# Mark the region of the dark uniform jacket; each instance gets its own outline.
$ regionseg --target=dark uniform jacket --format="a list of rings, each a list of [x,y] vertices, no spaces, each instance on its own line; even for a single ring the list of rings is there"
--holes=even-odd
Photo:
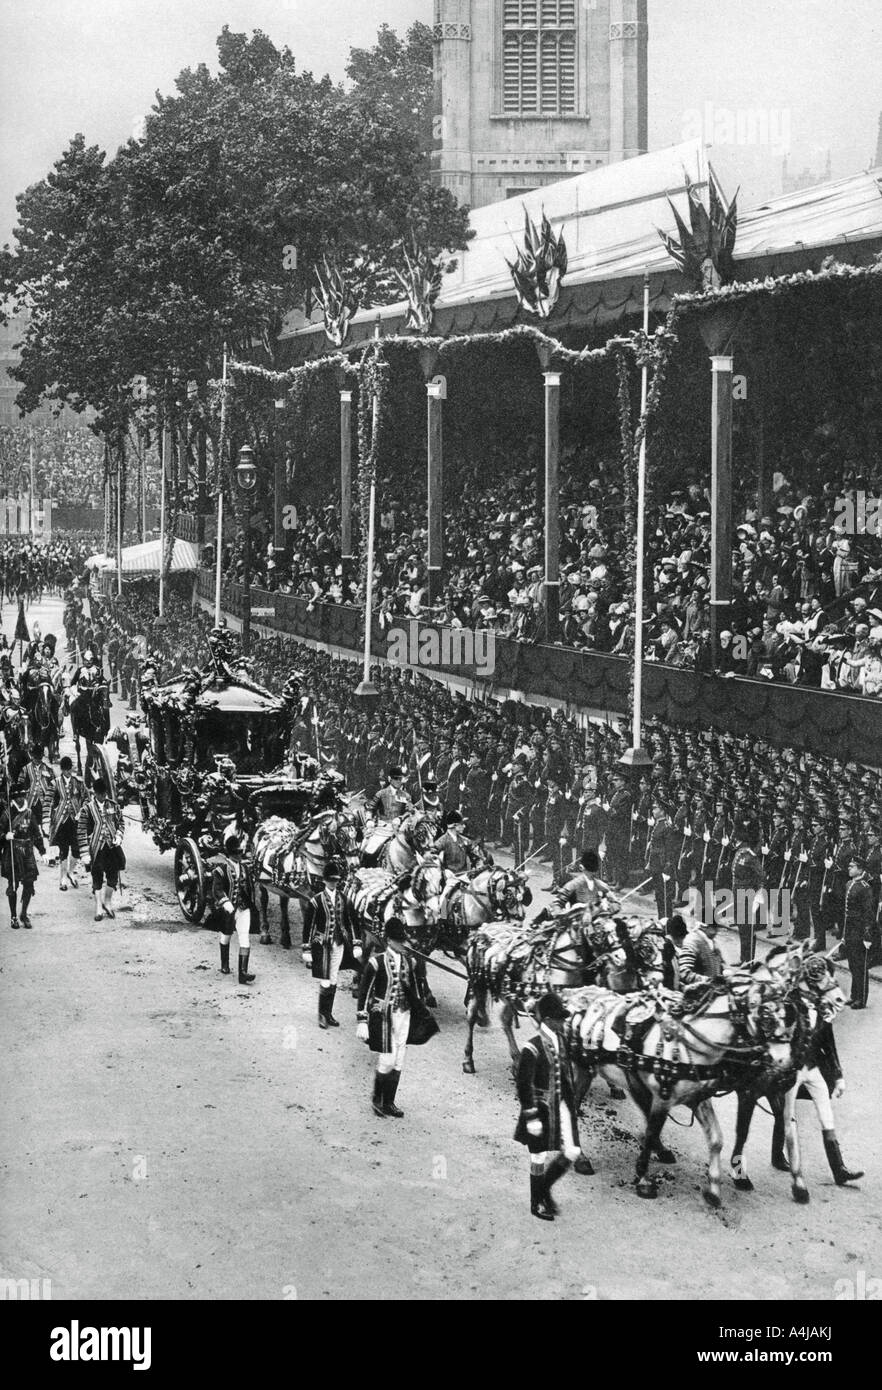
[[[858,944],[870,941],[874,922],[872,894],[871,889],[864,876],[849,880],[845,887],[843,925],[843,941],[847,944]]]
[[[517,1091],[521,1111],[514,1134],[515,1141],[527,1146],[531,1152],[538,1153],[558,1150],[561,1146],[559,1104],[566,1104],[574,1118],[574,1133],[576,1110],[571,1066],[563,1039],[557,1038],[558,1047],[541,1031],[525,1043],[519,1058],[517,1074]],[[537,1136],[529,1134],[526,1123],[532,1119],[540,1119],[543,1131]]]
[[[324,889],[305,902],[303,909],[304,938],[308,940],[312,953],[312,973],[315,978],[327,979],[330,973],[331,952],[334,945],[343,944],[344,952],[341,968],[353,968],[355,961],[353,954],[354,937],[352,920],[348,904],[340,890],[336,888],[332,896]]]

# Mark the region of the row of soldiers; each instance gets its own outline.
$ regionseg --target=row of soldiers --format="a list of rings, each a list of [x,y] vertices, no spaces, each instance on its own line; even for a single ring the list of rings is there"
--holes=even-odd
[[[389,762],[405,767],[410,794],[418,801],[426,777],[434,777],[442,804],[461,813],[474,839],[511,846],[520,861],[544,845],[557,883],[569,862],[586,850],[605,849],[604,878],[617,886],[663,872],[667,886],[660,908],[681,897],[691,882],[731,887],[736,823],[751,825],[766,885],[791,892],[807,921],[810,902],[818,919],[822,899],[828,929],[838,929],[849,855],[855,850],[866,859],[870,882],[879,885],[879,828],[882,824],[882,778],[877,770],[806,752],[778,749],[761,739],[708,730],[677,728],[650,720],[643,739],[649,761],[642,776],[627,775],[619,763],[628,741],[616,727],[601,723],[578,724],[560,711],[519,703],[472,701],[426,678],[387,667],[374,672],[382,698],[368,713],[350,699],[352,665],[279,639],[257,646],[256,673],[270,685],[278,684],[296,658],[324,716],[320,732],[323,755],[342,769],[350,786],[372,795]],[[303,732],[314,751],[315,730]]]

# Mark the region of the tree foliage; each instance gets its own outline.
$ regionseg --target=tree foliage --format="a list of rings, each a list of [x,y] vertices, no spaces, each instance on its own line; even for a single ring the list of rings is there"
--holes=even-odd
[[[44,397],[96,411],[95,426],[117,459],[123,459],[132,428],[173,426],[178,444],[172,506],[184,505],[194,452],[206,438],[217,448],[217,425],[208,408],[210,380],[219,377],[223,347],[273,366],[284,315],[297,306],[309,315],[314,305],[315,270],[328,262],[345,276],[358,265],[362,301],[388,298],[405,246],[435,256],[466,246],[468,213],[427,179],[425,124],[431,93],[431,41],[425,26],[415,26],[403,41],[384,28],[374,50],[353,50],[350,62],[351,90],[298,68],[293,54],[257,30],[249,36],[224,28],[218,40],[218,71],[203,65],[181,72],[170,95],[157,94],[141,138],[132,138],[111,158],[76,134],[44,180],[19,195],[14,247],[0,258],[0,295],[30,313],[18,369],[20,408],[31,409]],[[233,428],[254,436],[273,425],[245,413],[233,418]]]

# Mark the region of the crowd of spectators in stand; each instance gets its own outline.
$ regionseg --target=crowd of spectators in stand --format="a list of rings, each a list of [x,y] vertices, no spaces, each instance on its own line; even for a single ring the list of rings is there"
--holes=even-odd
[[[42,497],[51,496],[55,507],[91,506],[103,508],[105,466],[103,442],[85,426],[71,428],[62,424],[31,424],[26,421],[15,425],[0,426],[0,491],[11,497],[29,492],[31,444],[33,448],[36,494]],[[147,506],[158,505],[159,488],[152,469],[145,481]]]
[[[798,465],[812,492],[776,473],[769,508],[761,515],[747,504],[738,508],[733,553],[733,599],[728,624],[721,637],[718,669],[729,674],[874,695],[882,693],[882,521],[873,524],[873,498],[882,493],[882,470],[864,470],[821,451]],[[535,467],[475,470],[449,487],[445,527],[445,588],[439,604],[428,606],[425,563],[427,536],[424,497],[381,501],[378,510],[375,582],[376,605],[383,625],[413,616],[458,627],[489,628],[515,640],[539,641],[543,631],[543,524]],[[580,650],[629,655],[633,642],[633,616],[621,487],[616,484],[617,462],[585,458],[572,449],[563,457],[560,516],[561,642]],[[665,505],[649,505],[646,532],[647,605],[645,657],[653,661],[700,670],[711,670],[709,609],[711,528],[708,491],[693,482],[670,494]],[[275,591],[303,596],[311,602],[360,603],[359,575],[343,573],[336,507],[300,507],[298,526],[285,559],[277,564],[270,545],[256,548],[251,582]],[[241,580],[245,568],[240,544],[227,550],[227,574]],[[389,500],[397,486],[386,479],[379,495]]]

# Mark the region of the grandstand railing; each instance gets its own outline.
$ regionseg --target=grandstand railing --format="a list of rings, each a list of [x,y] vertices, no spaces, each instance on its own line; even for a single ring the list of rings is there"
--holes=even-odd
[[[882,700],[753,679],[719,677],[654,663],[645,663],[643,685],[644,714],[680,724],[705,727],[764,738],[783,747],[797,746],[875,767],[882,765]],[[474,666],[438,663],[432,669],[478,683],[489,691],[502,690],[562,701],[573,708],[616,717],[627,713],[632,675],[631,658],[521,642],[496,635],[493,674],[483,678]],[[363,617],[360,609],[251,588],[253,621],[275,631],[360,655],[363,645]],[[245,586],[224,583],[221,601],[226,612],[241,618],[245,604]],[[388,632],[373,621],[371,651],[378,657],[388,656]],[[214,572],[201,569],[197,588],[203,599],[214,600]],[[441,637],[444,630],[420,620],[420,632],[434,627]],[[395,625],[407,629],[406,618]]]

